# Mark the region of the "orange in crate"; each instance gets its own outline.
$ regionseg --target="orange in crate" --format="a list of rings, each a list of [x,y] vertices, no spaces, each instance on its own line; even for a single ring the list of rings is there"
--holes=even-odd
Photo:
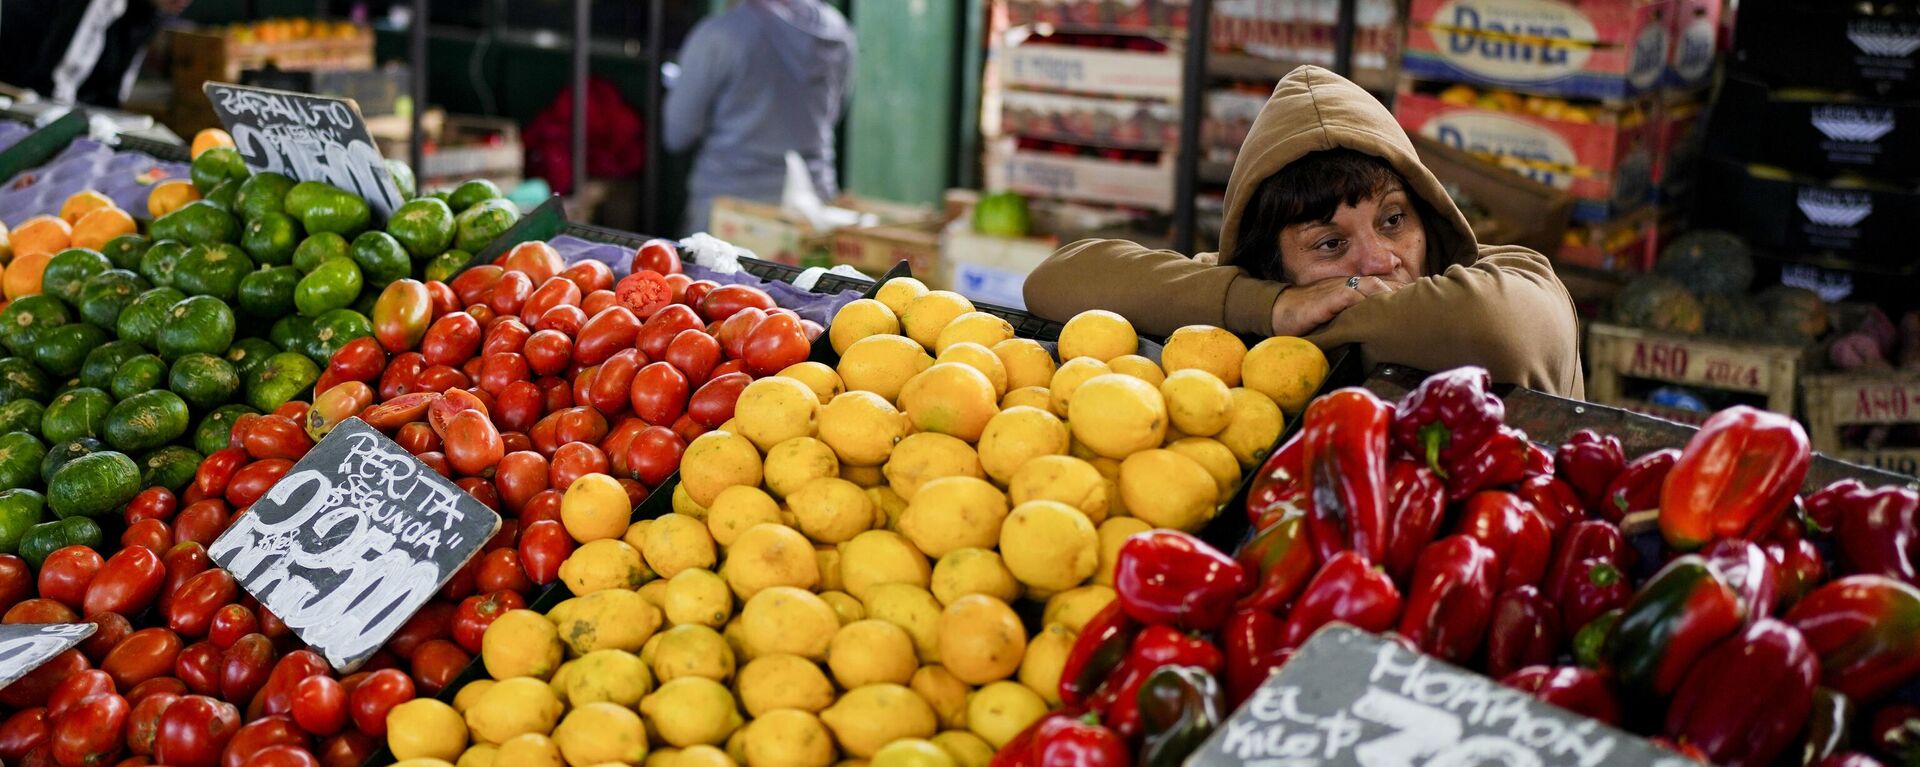
[[[200,193],[188,180],[175,179],[162,182],[154,186],[150,192],[147,204],[150,217],[156,219],[201,198]]]
[[[234,147],[235,143],[230,134],[221,128],[207,128],[197,132],[190,146],[190,157],[196,158],[206,150],[218,147]]]
[[[114,206],[95,210],[83,217],[74,225],[71,240],[72,247],[100,250],[107,242],[120,235],[138,233],[138,226],[130,215]]]
[[[11,240],[16,257],[36,254],[48,256],[71,246],[72,228],[63,218],[42,215],[28,220],[12,231]],[[36,276],[35,285],[39,284]]]
[[[115,207],[114,201],[97,191],[88,189],[71,195],[63,204],[59,214],[60,218],[69,224],[74,224],[91,212],[103,208]]]
[[[0,290],[10,300],[41,293],[42,276],[51,255],[46,253],[30,253],[16,256],[12,263],[8,265],[0,276]]]

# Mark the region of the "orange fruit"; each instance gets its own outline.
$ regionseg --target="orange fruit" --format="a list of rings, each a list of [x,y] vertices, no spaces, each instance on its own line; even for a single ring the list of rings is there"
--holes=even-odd
[[[72,195],[63,204],[59,214],[61,218],[69,224],[74,224],[87,214],[98,209],[115,207],[112,200],[99,192],[91,189],[87,189]]]
[[[72,247],[100,250],[108,241],[120,235],[137,233],[138,229],[136,223],[130,215],[114,206],[94,210],[83,217],[74,225],[71,241]]]
[[[17,256],[0,277],[0,289],[9,300],[40,293],[42,275],[51,255],[46,253],[30,253]]]
[[[188,180],[175,179],[159,183],[150,191],[147,203],[148,211],[151,218],[157,219],[182,207],[191,202],[201,199],[200,193]]]
[[[195,135],[190,148],[190,156],[195,158],[208,149],[219,147],[234,147],[235,143],[230,134],[221,128],[208,128],[200,131]]]
[[[16,257],[32,254],[51,255],[71,246],[72,229],[68,222],[58,217],[42,215],[28,220],[12,231],[11,239]]]

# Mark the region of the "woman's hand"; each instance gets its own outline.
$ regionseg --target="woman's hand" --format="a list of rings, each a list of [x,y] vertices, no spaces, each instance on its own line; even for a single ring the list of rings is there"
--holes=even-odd
[[[1272,327],[1275,336],[1303,336],[1331,321],[1343,311],[1368,297],[1388,293],[1405,285],[1373,277],[1359,277],[1357,286],[1349,287],[1348,278],[1334,278],[1304,285],[1289,286],[1282,290],[1272,309]]]

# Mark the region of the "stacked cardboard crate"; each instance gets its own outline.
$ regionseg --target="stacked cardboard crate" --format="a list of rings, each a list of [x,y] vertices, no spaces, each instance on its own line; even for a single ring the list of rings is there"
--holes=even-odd
[[[298,18],[265,20],[222,27],[174,30],[170,35],[173,102],[169,123],[176,131],[187,135],[202,128],[218,126],[201,86],[208,81],[239,83],[245,71],[272,68],[283,71],[326,72],[373,69],[375,61],[372,29],[343,22]]]

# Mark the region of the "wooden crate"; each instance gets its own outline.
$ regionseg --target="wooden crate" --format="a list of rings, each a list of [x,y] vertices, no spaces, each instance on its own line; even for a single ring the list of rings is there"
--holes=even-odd
[[[172,75],[177,89],[198,90],[201,83],[209,81],[239,82],[241,72],[250,69],[264,69],[269,63],[282,70],[369,69],[374,66],[373,34],[370,29],[361,28],[353,36],[302,39],[271,43],[237,41],[220,29],[200,30],[175,30],[172,35],[173,56]]]
[[[1815,450],[1849,461],[1903,474],[1920,476],[1920,446],[1909,441],[1892,446],[1876,446],[1851,443],[1843,435],[1843,429],[1852,426],[1887,426],[1920,429],[1920,374],[1895,372],[1826,374],[1808,376],[1805,381],[1803,411]]]
[[[1594,402],[1613,405],[1684,423],[1698,424],[1708,415],[1657,406],[1626,395],[1625,379],[1634,378],[1763,398],[1766,409],[1786,414],[1794,414],[1798,380],[1806,350],[1801,347],[1657,332],[1594,322],[1588,328],[1587,362],[1590,372],[1587,395]]]

